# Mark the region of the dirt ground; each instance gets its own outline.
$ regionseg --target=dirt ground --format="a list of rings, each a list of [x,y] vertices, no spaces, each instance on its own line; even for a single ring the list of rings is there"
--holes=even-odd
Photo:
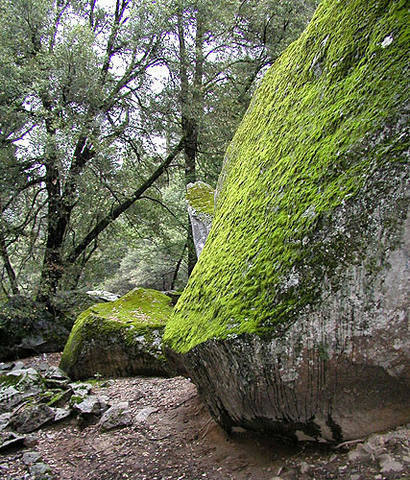
[[[374,457],[358,462],[349,461],[349,450],[358,444],[332,448],[304,443],[293,445],[279,439],[264,437],[247,432],[237,433],[229,436],[215,423],[198,397],[195,386],[188,380],[180,377],[170,379],[136,377],[110,380],[104,385],[93,388],[93,393],[107,395],[112,403],[128,400],[134,419],[133,426],[102,434],[96,424],[80,429],[75,420],[42,429],[35,434],[37,443],[31,449],[40,453],[43,461],[50,466],[56,479],[63,480],[198,480],[202,479],[217,480],[296,480],[301,479],[392,480],[410,478],[410,472],[405,468],[398,472],[380,473],[380,465]],[[0,455],[0,477],[9,480],[32,479],[22,460],[23,453],[28,449],[11,451]],[[24,360],[26,364],[34,365],[40,361],[58,365],[59,355],[51,354]],[[149,407],[152,412],[146,420],[138,420],[138,412]],[[408,437],[406,446],[401,439],[403,451],[408,455]]]

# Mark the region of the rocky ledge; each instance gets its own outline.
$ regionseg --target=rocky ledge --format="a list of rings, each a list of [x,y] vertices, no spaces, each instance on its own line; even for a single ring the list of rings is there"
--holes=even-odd
[[[187,184],[186,198],[191,226],[193,234],[193,239],[198,259],[203,249],[211,227],[214,209],[214,195],[215,193],[211,186],[201,181]]]

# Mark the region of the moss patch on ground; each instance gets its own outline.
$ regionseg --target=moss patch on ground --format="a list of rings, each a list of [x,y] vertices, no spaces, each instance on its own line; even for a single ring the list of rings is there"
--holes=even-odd
[[[317,287],[324,278],[337,276],[337,266],[355,261],[365,247],[359,226],[349,239],[343,234],[324,239],[321,245],[310,241],[331,219],[334,212],[349,202],[360,202],[361,191],[375,184],[374,194],[389,195],[390,182],[405,168],[408,144],[402,132],[405,126],[404,107],[408,95],[409,17],[407,2],[403,0],[323,0],[309,26],[299,39],[293,43],[266,74],[227,152],[222,174],[213,225],[204,250],[165,330],[164,341],[174,351],[182,353],[211,338],[223,339],[245,333],[272,334],[280,324],[292,321],[301,309],[317,301],[320,296]],[[364,209],[363,220],[369,212]]]
[[[74,325],[64,350],[60,365],[62,369],[68,371],[76,362],[86,342],[96,342],[100,338],[106,339],[120,337],[122,342],[131,347],[137,342],[141,342],[143,336],[147,351],[151,349],[150,345],[157,339],[156,333],[163,331],[165,324],[173,310],[171,298],[161,292],[150,289],[136,288],[131,291],[116,301],[96,304],[86,310],[79,316]],[[152,346],[153,350],[158,350],[158,346]]]

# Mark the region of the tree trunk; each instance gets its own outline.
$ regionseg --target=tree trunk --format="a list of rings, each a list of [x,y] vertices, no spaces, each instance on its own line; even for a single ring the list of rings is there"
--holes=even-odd
[[[37,299],[51,307],[51,297],[56,293],[59,282],[63,274],[64,268],[62,258],[62,247],[66,230],[68,217],[63,213],[63,201],[60,190],[60,183],[58,171],[54,166],[54,159],[49,159],[46,166],[46,187],[48,195],[47,230],[47,238],[44,256],[39,289]]]
[[[7,250],[7,247],[3,231],[0,227],[0,254],[4,264],[10,284],[11,290],[14,295],[19,295],[19,290],[18,285],[15,273],[10,261]]]
[[[187,244],[185,244],[183,248],[182,252],[177,262],[174,272],[172,280],[170,286],[170,290],[174,290],[178,274],[185,254],[185,249],[187,248]]]
[[[203,62],[204,64],[203,52],[204,22],[200,11],[197,11],[196,22],[195,51],[195,59],[193,83],[190,86],[188,76],[188,59],[185,41],[185,35],[182,12],[178,12],[178,30],[179,52],[180,74],[180,98],[181,120],[182,133],[185,139],[184,148],[185,180],[185,186],[196,181],[196,161],[198,150],[198,138],[200,118],[203,110],[202,86],[203,78]],[[190,275],[197,261],[192,231],[188,216],[188,225],[189,225],[187,237],[188,255],[188,275]]]

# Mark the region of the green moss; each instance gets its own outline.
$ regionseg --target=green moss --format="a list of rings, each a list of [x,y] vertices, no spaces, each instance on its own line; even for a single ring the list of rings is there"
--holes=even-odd
[[[45,400],[47,405],[51,407],[55,406],[62,399],[67,395],[67,391],[61,391],[57,392],[49,391],[50,392],[45,392],[44,396],[44,400]]]
[[[72,395],[69,402],[70,406],[73,406],[80,403],[84,400],[85,397],[78,395]]]
[[[167,321],[172,311],[171,299],[159,291],[148,289],[136,288],[114,302],[107,302],[94,305],[82,313],[76,321],[71,332],[63,353],[60,366],[63,370],[67,370],[69,365],[73,365],[81,352],[85,341],[92,341],[99,338],[113,338],[120,336],[123,341],[131,346],[135,343],[136,338],[144,336],[148,346],[154,340],[153,336],[156,331],[162,332]]]
[[[202,213],[208,215],[212,217],[214,213],[214,190],[210,186],[203,182],[198,181],[188,186],[186,194],[186,199],[191,207],[198,213]]]
[[[18,385],[22,378],[22,375],[0,375],[0,388],[6,388],[12,386],[14,387]]]
[[[337,283],[337,268],[342,263],[354,263],[366,246],[360,233],[373,206],[366,205],[351,227],[354,231],[348,240],[342,231],[327,238],[319,233],[332,222],[332,216],[348,202],[360,202],[359,197],[366,188],[382,195],[391,189],[390,179],[395,178],[404,167],[407,145],[400,134],[404,121],[401,114],[407,95],[406,61],[410,44],[408,9],[405,1],[357,0],[323,0],[307,30],[287,50],[266,74],[227,152],[221,179],[213,225],[204,250],[165,330],[164,341],[175,351],[183,353],[211,338],[222,339],[245,333],[272,335],[278,324],[291,322],[302,309],[314,303],[319,297],[317,287],[325,276]]]

